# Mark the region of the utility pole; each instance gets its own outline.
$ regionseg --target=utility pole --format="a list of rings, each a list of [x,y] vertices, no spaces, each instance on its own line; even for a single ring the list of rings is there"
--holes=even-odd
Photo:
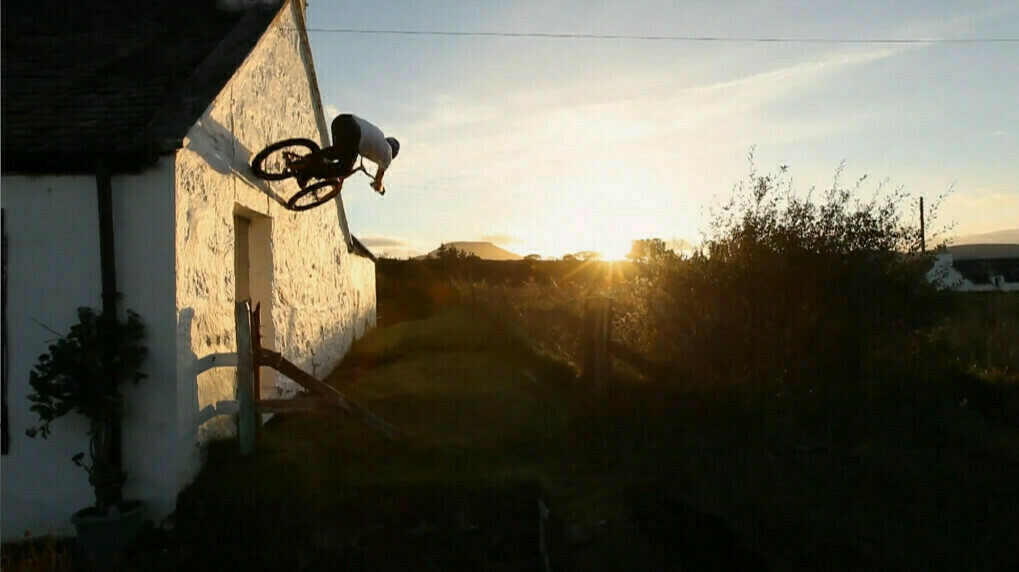
[[[922,253],[926,253],[925,244],[925,225],[924,208],[924,204],[923,197],[919,197],[920,213],[920,235],[921,249]]]

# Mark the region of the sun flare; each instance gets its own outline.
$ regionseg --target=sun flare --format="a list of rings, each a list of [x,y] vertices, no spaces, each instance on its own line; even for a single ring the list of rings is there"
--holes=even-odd
[[[601,259],[611,261],[620,261],[625,260],[627,255],[630,251],[631,246],[629,241],[625,241],[625,244],[615,245],[615,244],[597,249],[596,251],[600,255]]]

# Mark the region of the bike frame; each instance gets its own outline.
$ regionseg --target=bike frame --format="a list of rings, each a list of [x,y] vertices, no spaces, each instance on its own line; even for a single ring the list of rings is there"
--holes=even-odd
[[[305,174],[311,177],[325,180],[330,179],[344,180],[352,176],[358,172],[364,172],[373,182],[376,178],[368,172],[363,163],[363,157],[359,158],[359,165],[349,173],[341,177],[330,174],[329,176],[325,177],[318,176],[315,172],[318,167],[324,167],[328,165],[324,163],[309,163],[309,160],[318,159],[317,155],[322,151],[311,153],[307,155],[301,156],[294,160],[289,157],[290,153],[284,153],[284,159],[288,169],[297,173]]]

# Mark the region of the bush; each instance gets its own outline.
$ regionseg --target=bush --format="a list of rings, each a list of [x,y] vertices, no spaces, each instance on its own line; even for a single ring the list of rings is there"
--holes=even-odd
[[[813,200],[814,189],[802,197],[793,190],[784,166],[774,175],[758,175],[751,156],[750,180],[736,187],[734,199],[714,212],[701,249],[690,257],[656,256],[657,266],[644,278],[634,281],[632,292],[618,305],[630,311],[619,317],[616,330],[630,343],[658,359],[671,362],[687,382],[705,386],[734,385],[748,391],[775,395],[808,394],[869,380],[905,375],[931,357],[922,341],[922,332],[944,316],[946,307],[942,295],[924,278],[932,262],[930,255],[920,252],[920,232],[902,212],[908,195],[898,188],[888,194],[881,183],[867,202],[859,200],[866,176],[851,187],[841,185],[841,166],[831,187],[818,202]]]

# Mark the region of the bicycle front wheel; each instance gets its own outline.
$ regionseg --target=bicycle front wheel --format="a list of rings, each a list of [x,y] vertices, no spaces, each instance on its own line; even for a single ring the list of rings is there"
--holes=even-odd
[[[342,191],[342,181],[326,180],[310,185],[296,193],[287,203],[287,208],[296,211],[302,211],[311,209],[322,205],[334,198]],[[326,187],[332,187],[327,190]]]

